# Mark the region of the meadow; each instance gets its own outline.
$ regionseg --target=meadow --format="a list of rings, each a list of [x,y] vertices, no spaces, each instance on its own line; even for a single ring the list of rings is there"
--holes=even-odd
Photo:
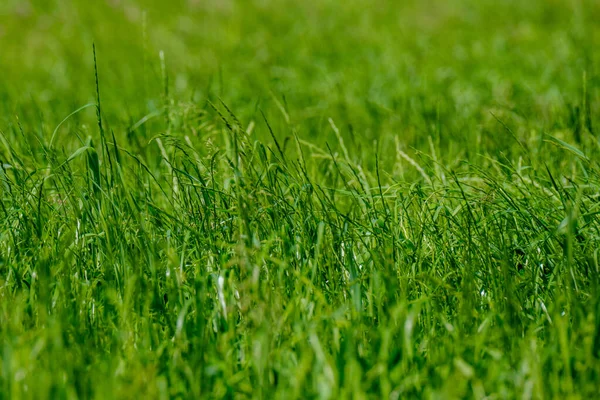
[[[2,0],[0,8],[0,399],[174,398],[357,399],[593,399],[600,391],[600,2],[593,0],[372,0],[294,2],[283,0]]]

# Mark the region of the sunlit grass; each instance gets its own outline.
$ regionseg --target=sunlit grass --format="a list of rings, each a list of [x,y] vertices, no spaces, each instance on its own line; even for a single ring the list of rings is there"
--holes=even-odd
[[[472,2],[466,0],[411,2],[280,2],[114,1],[90,2],[4,2],[0,11],[0,55],[0,216],[0,398],[582,398],[596,395],[600,353],[599,268],[598,263],[600,170],[598,132],[600,104],[598,4],[592,1]]]

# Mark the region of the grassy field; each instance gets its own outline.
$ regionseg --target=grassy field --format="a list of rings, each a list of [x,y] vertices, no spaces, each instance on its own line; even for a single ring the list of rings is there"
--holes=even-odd
[[[600,4],[595,0],[422,0],[395,1],[173,0],[2,0],[0,8],[0,399],[150,398],[489,399],[592,399],[600,390]]]

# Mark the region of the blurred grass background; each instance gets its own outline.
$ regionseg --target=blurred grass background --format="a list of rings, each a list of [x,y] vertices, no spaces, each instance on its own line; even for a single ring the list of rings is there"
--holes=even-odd
[[[460,147],[481,135],[491,136],[490,146],[501,145],[492,137],[503,129],[490,114],[491,110],[506,123],[517,122],[525,138],[533,130],[571,129],[573,108],[580,106],[585,73],[592,116],[598,112],[597,53],[599,6],[597,1],[425,1],[346,1],[291,2],[281,1],[186,1],[160,2],[119,0],[86,2],[30,1],[9,1],[0,5],[3,85],[2,117],[7,124],[18,114],[25,123],[39,123],[43,108],[43,123],[55,124],[78,107],[94,99],[92,43],[97,44],[102,94],[107,120],[114,124],[131,124],[162,105],[163,85],[159,52],[164,51],[170,94],[173,98],[198,102],[219,97],[243,118],[256,119],[258,107],[281,120],[274,98],[285,105],[293,124],[310,137],[332,137],[327,118],[370,143],[374,138],[385,142],[399,133],[407,145],[417,145],[441,127],[441,141]]]

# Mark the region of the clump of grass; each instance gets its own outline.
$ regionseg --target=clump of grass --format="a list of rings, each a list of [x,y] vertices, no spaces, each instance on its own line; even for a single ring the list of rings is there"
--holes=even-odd
[[[159,58],[143,53],[144,66],[105,67],[101,50],[82,74],[90,81],[87,105],[45,102],[33,113],[30,102],[0,127],[0,273],[0,392],[11,398],[213,397],[244,398],[513,398],[580,397],[596,394],[600,351],[598,295],[598,192],[600,188],[597,137],[598,81],[595,72],[562,75],[556,84],[574,104],[554,98],[546,77],[531,78],[536,58],[524,63],[502,49],[506,40],[522,51],[535,48],[535,38],[564,25],[555,13],[564,5],[533,3],[502,10],[525,21],[516,33],[492,35],[485,27],[492,9],[484,4],[467,10],[467,2],[453,1],[463,14],[444,8],[427,19],[422,5],[403,6],[407,15],[422,18],[416,39],[384,51],[389,42],[375,30],[377,17],[394,26],[392,16],[351,1],[343,10],[323,1],[312,11],[300,6],[266,12],[253,3],[241,8],[266,16],[267,24],[253,40],[274,46],[291,44],[300,33],[271,35],[280,24],[291,24],[297,12],[309,18],[296,29],[312,27],[331,38],[331,51],[350,63],[353,43],[367,42],[355,51],[371,54],[365,71],[337,69],[317,37],[299,41],[299,53],[280,61],[278,72],[263,69],[260,58],[249,63],[249,74],[268,80],[285,71],[302,78],[308,90],[293,86],[265,93],[258,89],[282,84],[232,81],[187,98],[177,91],[194,77],[176,51],[172,65],[163,51]],[[444,57],[424,62],[421,75],[412,69],[426,45],[419,41],[442,40],[444,33],[459,39],[456,57],[444,70]],[[111,27],[120,10],[98,5],[89,12],[78,5],[68,12],[82,16],[97,10],[100,23]],[[477,56],[480,44],[470,34],[495,47],[487,55],[513,71],[511,76],[500,75],[490,61]],[[303,74],[320,67],[338,89],[331,92]],[[556,33],[568,60],[581,61],[566,34]],[[355,35],[343,40],[333,36],[364,13]],[[142,75],[117,87],[115,77],[141,71]],[[396,68],[422,80],[401,83]],[[557,56],[546,65],[549,76],[563,63]],[[404,53],[406,66],[394,67],[389,58]],[[526,93],[527,85],[548,90],[538,97]],[[585,30],[596,32],[584,15],[576,14]],[[240,31],[250,31],[254,22],[241,18]],[[21,98],[8,89],[0,94],[11,102]],[[171,21],[168,13],[154,27],[159,31]],[[181,2],[171,10],[193,9],[192,2]],[[137,90],[146,97],[134,101],[127,97]],[[225,36],[225,51],[232,47],[235,40]],[[136,48],[135,40],[113,51]],[[182,21],[181,35],[193,34]],[[243,41],[242,54],[254,48]],[[212,77],[223,79],[221,66]],[[456,31],[457,18],[466,31]],[[74,85],[66,92],[79,96]],[[583,1],[590,13],[599,11]]]

